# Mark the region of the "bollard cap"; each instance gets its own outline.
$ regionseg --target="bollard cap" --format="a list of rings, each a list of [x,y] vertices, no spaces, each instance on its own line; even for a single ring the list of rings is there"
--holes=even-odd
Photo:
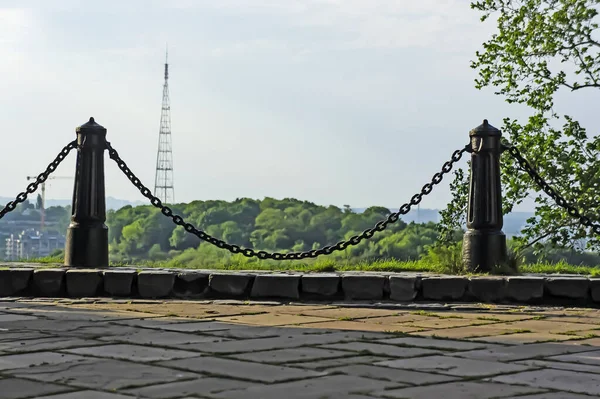
[[[500,136],[502,135],[500,130],[490,125],[487,119],[484,119],[482,124],[472,129],[469,133],[470,136],[488,137],[493,136]]]
[[[78,133],[87,134],[106,134],[106,128],[96,123],[93,117],[90,117],[89,121],[86,123],[76,128],[76,132]]]

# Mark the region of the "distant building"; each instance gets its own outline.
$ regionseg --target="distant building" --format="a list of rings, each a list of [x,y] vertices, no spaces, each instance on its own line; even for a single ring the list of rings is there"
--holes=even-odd
[[[58,249],[63,249],[65,244],[65,237],[54,230],[42,233],[34,229],[29,229],[17,235],[12,234],[6,239],[5,260],[14,261],[30,259],[49,256],[53,252]]]

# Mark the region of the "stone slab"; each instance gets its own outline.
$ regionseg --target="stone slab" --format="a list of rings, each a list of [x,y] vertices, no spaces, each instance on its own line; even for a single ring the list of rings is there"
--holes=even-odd
[[[38,366],[42,364],[57,364],[69,362],[84,361],[83,357],[72,355],[68,355],[51,352],[36,352],[38,353],[17,354],[4,356],[0,356],[0,370],[4,370],[24,368],[33,368],[34,366]]]
[[[100,389],[108,391],[147,385],[151,383],[165,383],[195,378],[196,374],[157,366],[114,360],[95,359],[91,358],[80,362],[43,365],[11,371],[11,374],[18,377],[31,379],[39,381],[68,381],[70,386],[93,389]]]
[[[88,355],[96,357],[126,360],[137,362],[150,362],[166,360],[172,360],[191,357],[197,357],[200,355],[193,352],[159,348],[139,345],[121,344],[105,345],[62,350],[64,352],[83,356]]]
[[[423,299],[438,300],[459,300],[464,296],[468,283],[468,279],[465,277],[449,276],[442,276],[438,277],[426,277],[421,280]]]
[[[407,359],[400,359],[382,362],[374,364],[377,366],[397,368],[425,372],[431,372],[460,377],[480,377],[505,373],[509,373],[528,370],[530,366],[509,364],[489,361],[476,360],[449,356],[429,356]]]
[[[66,286],[67,292],[70,297],[96,297],[98,294],[102,285],[102,275],[100,271],[96,270],[83,270],[71,269],[66,271],[65,275],[66,277]]]
[[[492,381],[508,384],[526,385],[531,387],[553,389],[591,395],[600,395],[600,374],[595,374],[562,370],[548,369],[544,369],[507,375],[503,375],[492,378]]]
[[[591,278],[589,279],[590,285],[590,293],[591,297],[594,302],[600,302],[600,278]]]
[[[188,381],[184,381],[172,383],[154,385],[123,391],[126,393],[138,397],[154,399],[160,399],[173,398],[176,393],[178,398],[187,395],[196,395],[200,393],[206,394],[228,390],[237,390],[249,387],[255,384],[248,382],[229,379],[207,377]]]
[[[161,298],[168,297],[172,293],[175,280],[175,274],[168,272],[143,271],[137,274],[138,291],[140,296],[144,298]]]
[[[382,391],[375,393],[378,395],[385,395],[386,398],[394,398],[429,399],[433,398],[454,399],[480,399],[503,398],[512,398],[516,397],[523,398],[519,395],[535,392],[545,391],[528,387],[514,386],[488,382],[453,382],[455,383],[439,384],[422,387],[414,387]]]
[[[387,278],[385,276],[377,275],[357,275],[349,274],[342,276],[342,288],[345,298],[351,300],[381,300],[384,295],[384,289]]]
[[[315,361],[332,358],[338,358],[348,356],[347,352],[328,349],[307,347],[301,347],[299,348],[292,348],[245,353],[244,354],[230,355],[231,358],[261,363],[279,364],[288,362],[311,361]]]
[[[248,293],[253,280],[254,280],[254,276],[250,274],[240,273],[212,273],[209,278],[209,286],[211,291],[219,295],[225,296],[238,297],[243,296]]]
[[[415,299],[418,293],[419,289],[420,282],[420,278],[413,276],[389,276],[390,295],[390,299],[396,301],[411,301]]]
[[[529,359],[566,354],[588,351],[593,349],[589,347],[576,345],[569,345],[558,343],[537,343],[533,344],[514,346],[500,346],[489,349],[477,350],[456,353],[453,355],[472,359],[495,361],[513,361]]]
[[[257,275],[254,280],[251,291],[251,297],[256,298],[282,298],[299,299],[300,275],[274,274],[267,274],[265,275]]]
[[[533,300],[537,300],[542,298],[544,294],[544,289],[545,279],[541,277],[517,276],[507,278],[506,295],[509,300],[520,302],[528,302]]]
[[[346,343],[330,344],[325,346],[330,349],[336,349],[356,352],[360,352],[360,354],[366,354],[366,353],[384,356],[392,356],[402,358],[406,358],[418,356],[429,355],[440,353],[439,351],[421,348],[402,347],[398,346],[366,342],[350,342]]]
[[[66,271],[62,269],[38,269],[33,272],[32,280],[34,292],[41,296],[46,296],[55,297],[63,295],[65,283],[64,283]]]
[[[492,346],[484,343],[462,341],[458,341],[442,339],[411,337],[401,337],[399,338],[393,338],[377,340],[378,343],[403,346],[425,348],[448,351],[462,351],[482,349]]]
[[[551,277],[546,279],[545,285],[545,289],[551,296],[563,298],[576,299],[585,299],[588,297],[590,284],[589,279],[581,277]]]
[[[479,301],[486,302],[496,302],[505,298],[506,292],[506,281],[504,278],[484,277],[472,277],[469,279],[468,290],[469,294]]]
[[[126,395],[97,391],[85,390],[70,393],[39,397],[35,399],[134,399],[130,396]]]
[[[305,294],[316,297],[332,297],[338,295],[340,292],[340,286],[341,278],[339,275],[331,274],[306,274],[301,277],[301,288],[302,294]]]
[[[183,298],[202,298],[207,294],[209,286],[209,273],[193,272],[183,272],[177,274],[174,283],[173,293],[176,297]]]
[[[10,269],[6,269],[0,270],[0,297],[5,297],[17,295],[25,292],[29,286],[33,273],[33,269],[25,268],[12,268]]]
[[[435,374],[406,370],[402,370],[362,364],[360,365],[351,365],[332,368],[326,370],[331,373],[338,373],[360,377],[390,381],[403,384],[416,385],[428,384],[453,381],[458,378]]]
[[[282,383],[271,385],[256,385],[246,389],[238,391],[231,391],[213,395],[214,398],[227,399],[270,399],[290,397],[290,393],[295,392],[301,392],[301,394],[295,396],[301,398],[333,398],[348,398],[350,393],[361,393],[399,386],[402,384],[385,381],[368,379],[354,376],[334,375],[307,380]]]
[[[5,399],[37,398],[43,396],[58,393],[63,393],[73,391],[74,388],[53,384],[33,381],[16,378],[5,378],[0,380],[0,398]]]
[[[236,378],[246,380],[268,383],[282,382],[288,380],[312,378],[324,375],[323,373],[302,369],[239,361],[238,360],[209,357],[204,357],[200,358],[193,358],[157,363],[166,367],[174,367],[202,373],[209,373],[214,376],[219,376]]]
[[[103,280],[104,292],[112,296],[130,296],[132,293],[132,289],[135,277],[137,276],[137,272],[134,270],[106,270],[104,273]]]

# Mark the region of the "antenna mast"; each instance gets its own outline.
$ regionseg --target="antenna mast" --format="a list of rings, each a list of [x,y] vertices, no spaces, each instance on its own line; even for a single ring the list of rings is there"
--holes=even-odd
[[[173,160],[172,150],[171,131],[170,102],[168,84],[168,49],[167,47],[164,69],[164,81],[160,125],[155,180],[154,195],[160,199],[164,203],[174,203],[174,198]]]

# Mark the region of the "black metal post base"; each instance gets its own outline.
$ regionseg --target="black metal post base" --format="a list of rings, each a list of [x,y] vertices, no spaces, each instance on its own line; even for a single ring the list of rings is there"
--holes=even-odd
[[[108,227],[102,226],[92,228],[76,227],[70,226],[67,230],[66,236],[65,257],[65,265],[76,267],[107,267],[109,262],[108,253]]]
[[[507,261],[507,253],[506,236],[502,231],[492,232],[487,231],[467,230],[463,237],[463,250],[462,248],[463,262],[468,270],[473,272],[484,273],[492,271],[494,267]]]

